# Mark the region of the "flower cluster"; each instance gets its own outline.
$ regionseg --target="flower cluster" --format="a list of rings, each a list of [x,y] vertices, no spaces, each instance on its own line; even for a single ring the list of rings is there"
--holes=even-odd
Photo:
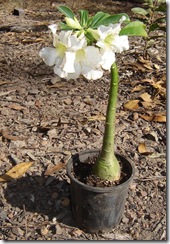
[[[63,30],[57,35],[57,25],[55,24],[49,26],[50,29],[53,35],[53,44],[54,48],[50,47],[46,47],[40,50],[39,54],[45,63],[50,66],[54,66],[54,73],[60,77],[68,80],[71,79],[75,79],[82,75],[87,79],[95,80],[103,76],[103,70],[110,70],[111,66],[115,61],[115,52],[121,52],[128,49],[129,47],[128,37],[125,35],[119,36],[121,26],[122,19],[118,24],[110,24],[107,26],[101,25],[95,30],[89,30],[94,38],[93,44],[88,44],[88,41],[83,31]],[[81,27],[78,21],[75,21],[70,18],[67,18],[67,24],[73,26],[75,24],[77,29]]]
[[[115,53],[120,53],[125,50],[129,49],[128,35],[125,35],[128,29],[136,27],[136,23],[135,23],[124,30],[121,27],[122,22],[129,21],[127,14],[110,15],[99,11],[94,17],[89,17],[87,10],[80,10],[80,23],[77,19],[72,11],[68,8],[60,5],[59,10],[66,15],[65,19],[65,23],[60,23],[61,31],[57,34],[58,27],[55,23],[49,26],[49,27],[53,35],[53,47],[46,47],[40,50],[39,55],[47,65],[54,66],[54,73],[60,77],[68,80],[71,79],[75,79],[82,75],[87,79],[91,80],[95,80],[102,77],[104,70],[110,70],[111,66],[115,61]],[[138,28],[142,27],[138,24]]]

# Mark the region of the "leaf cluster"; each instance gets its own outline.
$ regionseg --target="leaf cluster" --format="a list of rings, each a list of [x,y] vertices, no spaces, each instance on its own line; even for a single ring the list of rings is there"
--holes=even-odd
[[[123,25],[123,27],[120,32],[119,35],[137,36],[141,36],[145,37],[147,36],[147,32],[145,31],[146,27],[143,22],[139,21],[135,21],[131,22],[129,17],[126,13],[122,13],[116,14],[111,15],[107,13],[101,11],[96,13],[94,16],[90,16],[88,11],[86,10],[79,10],[79,22],[81,26],[81,30],[77,30],[81,35],[81,31],[86,35],[87,39],[91,42],[93,42],[95,38],[95,31],[93,33],[93,30],[95,30],[99,27],[102,25],[107,26],[110,24],[115,24],[120,22],[121,21]],[[69,8],[65,6],[59,6],[58,9],[61,13],[65,15],[66,18],[70,18],[74,21],[78,19],[77,18],[73,11]],[[71,27],[65,22],[61,22],[60,25],[61,30],[72,30],[76,31],[76,29],[77,28]]]
[[[147,31],[149,39],[154,39],[159,37],[161,36],[153,36],[151,32],[153,32],[156,30],[160,30],[164,32],[166,32],[166,1],[158,0],[145,0],[143,5],[144,7],[145,8],[137,7],[131,9],[133,13],[135,13],[138,17],[139,15],[139,20],[144,22],[145,23],[147,27]]]

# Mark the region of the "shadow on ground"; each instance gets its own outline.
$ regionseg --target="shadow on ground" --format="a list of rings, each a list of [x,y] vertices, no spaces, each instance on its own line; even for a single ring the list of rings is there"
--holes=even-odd
[[[59,181],[54,177],[30,176],[32,177],[24,177],[13,182],[9,182],[7,187],[5,190],[4,195],[8,203],[14,208],[25,209],[26,212],[30,212],[48,216],[49,220],[56,218],[60,222],[64,224],[72,226],[76,226],[72,214],[70,200],[70,186],[66,180]]]

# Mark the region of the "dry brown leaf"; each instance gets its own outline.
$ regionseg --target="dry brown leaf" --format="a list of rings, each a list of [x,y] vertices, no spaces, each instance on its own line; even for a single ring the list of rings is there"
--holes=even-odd
[[[89,117],[88,118],[89,121],[96,121],[96,120],[100,121],[104,121],[105,120],[105,116],[103,115],[99,115],[101,114]]]
[[[3,137],[9,140],[18,141],[24,140],[25,139],[17,136],[15,136],[9,135],[7,131],[3,131],[1,132]]]
[[[0,85],[8,84],[10,82],[4,81],[0,81]]]
[[[156,114],[155,116],[154,114],[153,121],[158,122],[165,123],[166,121],[166,117],[167,116],[163,115]]]
[[[82,235],[83,233],[83,231],[79,229],[75,229],[70,233],[73,235],[78,237]]]
[[[133,65],[136,70],[144,72],[146,70],[144,66],[142,64],[136,63],[134,64]]]
[[[152,121],[154,116],[152,115],[138,115],[145,120],[150,122],[151,121]]]
[[[137,110],[139,107],[139,100],[130,100],[132,101],[128,101],[128,102],[124,104],[124,108],[128,109],[129,110]]]
[[[145,88],[141,85],[137,85],[139,86],[135,86],[132,91],[133,92],[135,92],[143,90]]]
[[[13,109],[16,110],[23,110],[27,109],[27,108],[18,104],[13,103],[8,106],[8,107]]]
[[[149,94],[145,92],[146,93],[144,93],[141,95],[139,96],[144,100],[142,101],[149,102],[153,102],[152,98],[151,100],[151,95],[149,95]]]
[[[152,102],[141,102],[141,103],[145,109],[152,109],[154,105],[153,104]]]
[[[144,64],[142,65],[149,70],[152,70],[153,69],[150,65]]]
[[[7,92],[2,92],[1,91],[0,96],[5,96],[11,93],[12,92],[16,91],[16,89],[15,90],[5,91]]]
[[[139,56],[138,59],[138,61],[144,64],[151,65],[152,65],[152,62],[150,60],[146,59],[145,59],[141,56]]]
[[[160,70],[160,66],[158,64],[154,64],[154,67],[158,70]]]
[[[151,121],[163,123],[166,123],[166,116],[164,115],[158,114],[155,114],[151,115],[139,115],[140,117],[147,121]]]
[[[57,172],[65,167],[65,163],[59,163],[53,167],[50,168],[45,171],[44,175],[52,175],[52,174]]]
[[[66,86],[64,85],[66,84],[57,83],[55,84],[47,86],[50,88],[58,88]]]
[[[145,143],[140,143],[138,147],[138,151],[140,154],[144,154],[147,155],[152,153],[153,152],[149,152],[146,147]]]
[[[23,162],[18,164],[12,168],[6,173],[4,175],[0,176],[0,182],[4,182],[14,180],[12,179],[17,179],[23,176],[23,174],[25,174],[28,169],[32,166],[33,162]]]

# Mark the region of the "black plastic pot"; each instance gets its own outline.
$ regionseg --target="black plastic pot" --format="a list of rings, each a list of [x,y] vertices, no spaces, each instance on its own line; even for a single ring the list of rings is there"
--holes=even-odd
[[[87,158],[96,156],[99,152],[98,148],[93,150],[84,151],[72,156],[69,160],[67,166],[67,173],[69,177],[71,182],[71,199],[73,215],[78,226],[80,228],[88,232],[95,233],[102,231],[109,231],[119,224],[122,217],[129,186],[134,176],[134,168],[132,164],[126,159],[120,155],[116,155],[121,161],[123,168],[127,175],[127,180],[123,183],[116,186],[108,187],[93,187],[85,184],[81,182],[75,178],[73,173],[75,164],[81,162],[83,163]]]

